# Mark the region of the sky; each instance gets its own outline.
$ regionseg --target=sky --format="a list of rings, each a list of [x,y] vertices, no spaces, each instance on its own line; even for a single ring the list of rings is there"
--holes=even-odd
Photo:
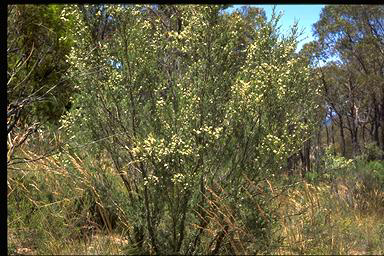
[[[298,44],[297,53],[301,49],[304,44],[313,40],[312,31],[312,25],[319,20],[321,11],[324,5],[315,5],[307,4],[303,5],[289,4],[283,5],[279,3],[276,7],[276,14],[283,10],[284,14],[280,20],[279,25],[281,25],[281,31],[284,33],[288,33],[295,20],[299,21],[298,22],[299,30],[304,29],[303,36],[299,38],[299,40],[304,39]],[[265,11],[268,19],[272,18],[271,17],[272,11],[274,5],[262,4],[258,5],[251,5],[249,6],[263,8]],[[240,7],[245,5],[234,5],[229,11],[233,10]]]

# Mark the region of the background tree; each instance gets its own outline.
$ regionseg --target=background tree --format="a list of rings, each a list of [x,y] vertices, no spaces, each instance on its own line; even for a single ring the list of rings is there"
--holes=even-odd
[[[339,59],[337,64],[332,65],[327,73],[322,76],[329,103],[337,114],[342,144],[345,145],[344,129],[349,130],[352,147],[352,155],[356,155],[361,147],[359,138],[367,142],[373,141],[383,149],[383,90],[384,86],[383,81],[383,35],[383,7],[372,5],[341,5],[339,6],[327,6],[323,9],[320,19],[314,26],[315,32],[323,52],[327,56],[335,56]],[[366,139],[366,130],[370,133],[370,140]],[[345,155],[345,146],[342,146],[342,151]],[[338,100],[336,96],[341,96]]]

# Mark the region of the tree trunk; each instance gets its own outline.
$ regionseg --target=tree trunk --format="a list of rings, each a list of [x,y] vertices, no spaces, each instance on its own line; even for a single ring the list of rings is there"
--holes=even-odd
[[[373,130],[373,139],[379,147],[380,143],[379,136],[380,119],[379,107],[377,101],[375,97],[373,97],[374,116],[374,120],[373,125],[374,125]]]
[[[358,133],[358,128],[354,126],[350,131],[351,133],[351,137],[353,153],[353,156],[356,156],[359,150]]]
[[[303,148],[301,152],[300,153],[302,164],[302,177],[305,177],[305,174],[308,172],[310,172],[310,150],[311,146],[310,139],[308,139],[308,140],[304,142]]]
[[[325,125],[326,134],[327,142],[326,141],[328,147],[330,144],[330,140],[328,127],[329,126]]]
[[[359,151],[358,132],[358,122],[356,110],[356,105],[353,103],[351,107],[351,118],[350,127],[352,146],[353,152],[352,156],[356,156],[357,155]]]
[[[314,157],[315,167],[316,171],[319,171],[321,168],[321,159],[323,155],[322,154],[323,149],[322,145],[321,136],[322,135],[321,126],[320,127],[317,134],[317,144],[315,148]]]
[[[331,125],[330,130],[331,141],[333,150],[333,155],[336,155],[335,139],[334,132],[334,124],[332,121]]]
[[[347,156],[346,155],[345,137],[344,133],[343,124],[343,120],[341,115],[339,114],[338,113],[339,121],[340,134],[341,140],[341,152],[343,157]]]
[[[288,163],[287,166],[288,176],[293,176],[293,169],[294,165],[293,163],[294,159],[293,161],[293,156],[288,157],[288,161],[287,159]]]
[[[381,128],[381,138],[382,142],[381,147],[384,152],[384,87],[382,90],[382,96],[380,112]],[[383,157],[384,159],[384,154]]]

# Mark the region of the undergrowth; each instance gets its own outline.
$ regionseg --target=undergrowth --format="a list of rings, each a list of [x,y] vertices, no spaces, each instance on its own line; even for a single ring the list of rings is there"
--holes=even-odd
[[[210,220],[205,227],[190,227],[198,233],[201,228],[203,233],[198,253],[227,254],[384,254],[384,248],[384,180],[384,161],[358,159],[353,162],[340,158],[329,160],[328,166],[336,167],[322,172],[308,173],[305,179],[296,179],[296,183],[284,176],[276,177],[256,183],[247,179],[241,189],[245,196],[235,201],[227,200],[226,191],[218,184],[208,188],[208,205],[205,209],[205,216]],[[8,171],[8,254],[145,254],[150,252],[138,250],[131,238],[136,234],[128,233],[134,229],[124,185],[116,174],[112,172],[107,163],[100,161],[96,164],[88,159],[82,159],[74,155],[67,155],[66,162],[56,157],[48,157],[42,160],[22,165]],[[26,150],[23,154],[33,154]]]

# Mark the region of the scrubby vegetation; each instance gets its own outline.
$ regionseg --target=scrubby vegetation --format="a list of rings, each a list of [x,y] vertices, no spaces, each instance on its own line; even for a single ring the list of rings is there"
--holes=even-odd
[[[242,197],[233,202],[223,187],[218,186],[206,187],[208,198],[204,214],[211,220],[204,228],[204,238],[200,241],[201,252],[209,251],[216,254],[246,254],[250,253],[287,254],[383,254],[384,225],[382,217],[384,213],[384,194],[383,189],[384,161],[376,161],[357,160],[349,164],[348,168],[324,170],[320,173],[308,173],[305,179],[285,176],[268,178],[257,183],[247,180],[242,191]],[[70,171],[53,158],[48,158],[24,167],[17,175],[9,176],[8,209],[8,253],[64,254],[127,254],[150,253],[139,249],[135,241],[142,241],[145,245],[144,232],[137,227],[139,220],[132,221],[133,211],[139,211],[130,207],[124,184],[109,167],[89,169],[84,160],[73,157],[71,161],[72,167]],[[199,230],[199,225],[195,224],[190,230]],[[338,157],[326,160],[338,162]],[[215,247],[222,238],[220,247]],[[30,249],[22,252],[23,248]]]
[[[7,85],[8,171],[8,254],[298,254],[384,254],[384,180],[382,98],[380,92],[383,76],[377,73],[372,83],[372,73],[381,62],[380,56],[366,60],[350,54],[352,48],[357,54],[381,47],[383,7],[325,7],[320,20],[315,26],[318,40],[307,45],[299,54],[295,51],[299,34],[296,24],[288,35],[282,35],[277,26],[279,17],[275,15],[268,21],[262,9],[250,8],[226,13],[227,6],[107,5],[21,5],[8,7],[8,81]],[[319,66],[319,60],[331,53],[339,52],[344,63]],[[369,97],[359,94],[369,83],[375,93]],[[351,40],[334,36],[343,28]],[[352,18],[343,20],[331,19],[339,13]],[[355,24],[347,27],[344,22],[352,20]],[[374,17],[368,24],[362,17]]]

